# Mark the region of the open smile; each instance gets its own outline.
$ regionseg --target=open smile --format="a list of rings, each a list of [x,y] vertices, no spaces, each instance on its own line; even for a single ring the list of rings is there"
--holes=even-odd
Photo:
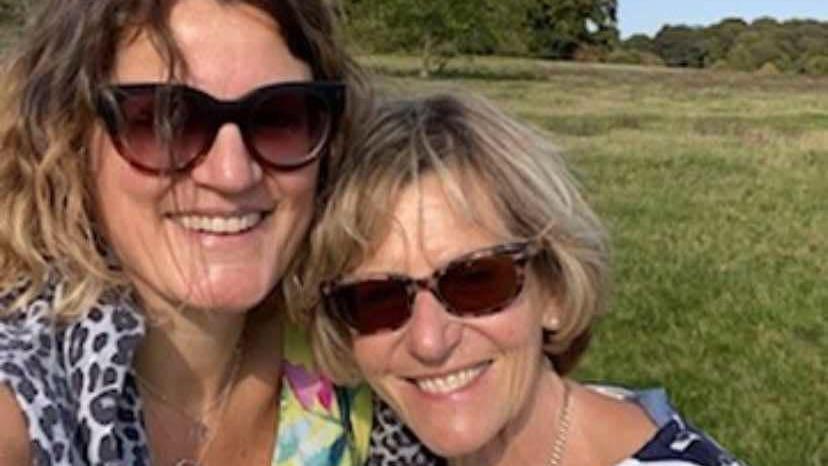
[[[260,211],[243,214],[229,215],[183,214],[170,216],[170,219],[178,225],[187,230],[203,233],[219,235],[230,235],[239,234],[251,230],[261,223],[271,212]]]
[[[420,377],[408,379],[413,383],[421,390],[429,394],[439,395],[443,395],[461,390],[475,381],[484,371],[490,364],[490,360],[482,363],[438,376]]]

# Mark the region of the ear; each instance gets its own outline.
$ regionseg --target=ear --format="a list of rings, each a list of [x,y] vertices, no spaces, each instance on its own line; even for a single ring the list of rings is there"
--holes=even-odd
[[[544,330],[552,333],[556,333],[561,329],[562,307],[559,302],[559,300],[554,297],[548,295],[544,297],[541,320],[541,323]]]
[[[546,310],[542,318],[542,325],[543,329],[550,332],[555,333],[559,330],[560,326],[560,319],[557,313],[550,310]]]

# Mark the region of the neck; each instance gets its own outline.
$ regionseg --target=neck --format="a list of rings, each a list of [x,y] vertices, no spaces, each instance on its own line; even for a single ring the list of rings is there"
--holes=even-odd
[[[481,449],[469,455],[453,459],[449,464],[456,466],[474,465],[479,466],[502,466],[520,464],[531,466],[545,466],[552,452],[551,448],[559,431],[559,425],[565,390],[563,379],[545,366],[541,371],[534,389],[527,394],[527,401],[520,411],[500,433]]]
[[[166,398],[176,403],[189,412],[200,412],[221,395],[242,362],[246,314],[226,313],[192,310],[177,310],[164,313],[164,317],[151,317],[146,336],[136,354],[135,369],[141,379]]]

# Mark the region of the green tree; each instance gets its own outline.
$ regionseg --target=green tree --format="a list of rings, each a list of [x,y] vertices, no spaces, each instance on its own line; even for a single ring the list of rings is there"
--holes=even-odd
[[[607,53],[619,44],[619,35],[617,25],[617,0],[534,0],[529,7],[527,18],[530,38],[529,47],[534,54],[547,58],[570,59],[575,57],[579,49],[586,48],[601,50]]]
[[[700,28],[691,27],[682,25],[676,26],[666,25],[659,30],[654,39],[655,46],[658,54],[668,66],[700,68],[704,66],[708,51],[704,31]]]
[[[706,45],[705,47],[706,51],[704,67],[712,66],[712,65],[725,59],[728,53],[740,35],[748,29],[748,25],[742,18],[727,18],[705,29],[704,34]]]
[[[655,45],[652,39],[648,36],[644,34],[634,34],[623,41],[621,45],[625,49],[632,51],[655,53],[656,51]]]
[[[493,53],[506,32],[520,26],[525,11],[524,0],[402,0],[343,0],[339,5],[348,27],[358,43],[370,50],[382,52],[403,51],[416,53],[421,57],[420,74],[425,77],[442,70],[449,60],[458,53]],[[512,45],[517,41],[511,36]]]
[[[785,44],[774,33],[772,29],[752,29],[740,36],[735,46],[728,52],[727,61],[731,68],[744,71],[756,71],[768,63],[772,63],[780,70],[792,69],[791,58],[785,49]]]

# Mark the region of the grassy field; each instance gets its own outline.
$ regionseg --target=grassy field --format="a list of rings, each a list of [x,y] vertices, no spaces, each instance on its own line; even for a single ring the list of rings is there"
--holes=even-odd
[[[384,78],[385,85],[399,91],[464,88],[486,94],[514,113],[549,131],[571,161],[592,201],[609,226],[614,241],[616,293],[612,312],[601,322],[591,351],[576,377],[585,380],[606,380],[636,386],[665,385],[675,404],[697,424],[754,466],[828,466],[828,97],[828,81],[803,78],[554,63],[507,59],[461,59],[452,63],[443,77],[425,81],[416,78],[416,60],[403,57],[362,57],[362,61]]]

